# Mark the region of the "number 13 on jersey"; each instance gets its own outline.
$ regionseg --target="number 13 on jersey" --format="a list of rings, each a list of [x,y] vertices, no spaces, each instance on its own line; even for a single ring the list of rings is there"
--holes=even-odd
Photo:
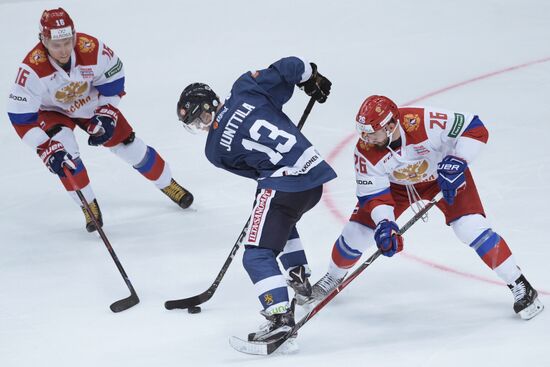
[[[280,129],[271,123],[265,120],[256,120],[249,130],[250,136],[253,140],[245,139],[242,140],[242,144],[244,148],[251,151],[254,150],[267,154],[271,163],[275,165],[284,157],[281,153],[288,153],[296,143],[296,137],[293,135],[285,131]],[[260,139],[263,135],[259,132],[262,127],[270,131],[269,132],[266,137],[274,141],[280,138],[284,139],[285,143],[279,143],[275,146],[275,150],[265,145],[259,143]]]

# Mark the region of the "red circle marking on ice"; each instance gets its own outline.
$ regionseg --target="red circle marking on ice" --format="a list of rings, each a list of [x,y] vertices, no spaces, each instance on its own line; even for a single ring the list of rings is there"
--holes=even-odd
[[[463,86],[469,84],[503,74],[538,64],[550,61],[550,57],[524,63],[481,75],[461,82],[456,83],[421,96],[404,103],[403,105],[411,105],[429,98]],[[411,254],[404,253],[401,255],[408,259],[441,271],[455,274],[464,277],[492,284],[500,285],[504,285],[504,283],[491,279],[460,271],[452,268]],[[335,204],[332,197],[329,184],[325,185],[322,200],[332,214],[343,223],[347,223],[348,216],[342,214]],[[326,159],[329,164],[334,161],[346,146],[357,139],[356,132],[350,134],[343,139],[331,150]],[[538,290],[538,294],[550,295],[550,291]]]

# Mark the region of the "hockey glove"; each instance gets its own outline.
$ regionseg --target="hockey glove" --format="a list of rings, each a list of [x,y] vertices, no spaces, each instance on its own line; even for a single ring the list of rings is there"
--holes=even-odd
[[[95,114],[90,121],[86,131],[90,134],[88,142],[89,146],[95,146],[102,145],[111,139],[114,133],[115,128],[118,115],[118,110],[110,105],[104,105],[106,106],[101,106],[96,109]]]
[[[312,70],[312,74],[310,78],[306,81],[302,83],[296,85],[305,92],[308,96],[313,97],[316,101],[320,103],[324,103],[330,93],[332,83],[325,77],[319,73],[318,73],[316,64],[310,63]]]
[[[453,205],[456,196],[459,190],[465,187],[466,183],[464,173],[467,168],[467,162],[460,158],[454,156],[448,155],[438,164],[438,170],[437,168],[438,176],[437,181],[445,200],[449,205]]]
[[[73,160],[71,155],[66,151],[62,143],[58,141],[50,139],[37,147],[37,153],[44,163],[52,173],[54,173],[61,177],[65,177],[63,167],[66,166],[72,173],[76,168],[76,164]]]
[[[392,257],[396,253],[402,251],[403,247],[403,240],[402,236],[398,233],[399,229],[398,225],[395,222],[384,219],[378,223],[374,235],[377,246],[381,251],[384,256]]]

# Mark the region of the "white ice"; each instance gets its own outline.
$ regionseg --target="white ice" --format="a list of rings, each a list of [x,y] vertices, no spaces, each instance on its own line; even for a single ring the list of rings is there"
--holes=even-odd
[[[550,156],[548,152],[550,103],[550,2],[543,0],[290,1],[91,1],[2,1],[0,5],[0,95],[5,102],[20,62],[37,40],[38,20],[43,9],[62,6],[71,13],[78,30],[101,38],[124,60],[127,95],[120,106],[141,138],[154,147],[170,162],[175,178],[195,193],[193,209],[182,211],[133,170],[105,149],[87,147],[85,133],[78,132],[81,151],[104,215],[105,231],[142,299],[138,306],[116,315],[107,306],[129,293],[99,237],[83,230],[83,215],[32,151],[19,140],[7,118],[4,102],[0,102],[1,189],[0,194],[0,367],[11,366],[311,366],[549,366],[550,309],[526,323],[512,312],[513,297],[507,288],[487,281],[499,281],[470,248],[458,242],[435,210],[427,223],[417,223],[406,235],[406,251],[392,259],[380,258],[301,330],[299,337],[300,352],[287,356],[253,357],[236,352],[228,344],[228,335],[244,336],[262,322],[259,304],[238,255],[214,296],[197,315],[163,309],[164,300],[195,295],[210,286],[247,218],[256,184],[212,167],[202,155],[205,137],[187,134],[176,119],[175,104],[183,87],[194,81],[208,82],[222,97],[242,72],[265,67],[282,56],[300,55],[317,63],[320,71],[333,81],[333,92],[326,104],[315,106],[303,131],[327,158],[354,130],[354,116],[360,103],[369,93],[387,94],[401,104],[467,80],[483,77],[416,102],[477,113],[490,129],[490,143],[472,169],[493,228],[507,240],[526,276],[540,292],[541,300],[550,307],[550,244],[546,235],[549,223]],[[301,221],[299,228],[316,279],[325,273],[331,248],[354,204],[353,142],[349,139],[331,161],[340,178],[327,185],[326,198]],[[299,89],[285,110],[297,121],[308,100]],[[330,211],[326,200],[335,204]]]

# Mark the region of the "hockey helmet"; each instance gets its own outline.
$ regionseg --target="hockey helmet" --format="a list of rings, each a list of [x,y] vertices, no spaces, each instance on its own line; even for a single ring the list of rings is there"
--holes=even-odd
[[[195,132],[201,130],[206,130],[213,121],[202,121],[201,116],[202,112],[212,113],[212,119],[220,103],[219,99],[215,92],[206,84],[202,83],[192,83],[185,88],[181,94],[177,106],[177,113],[179,120],[183,122],[185,128],[191,132]]]
[[[46,39],[53,40],[57,40],[69,38],[75,35],[74,23],[68,13],[62,8],[56,8],[58,9],[46,10],[42,13],[39,28],[39,39],[42,40]]]
[[[383,129],[389,122],[399,123],[400,119],[399,109],[395,103],[390,99],[384,96],[372,95],[363,102],[356,116],[356,127],[362,139],[365,140],[365,135],[374,133],[379,130]],[[386,130],[387,135],[390,136],[393,131]]]

